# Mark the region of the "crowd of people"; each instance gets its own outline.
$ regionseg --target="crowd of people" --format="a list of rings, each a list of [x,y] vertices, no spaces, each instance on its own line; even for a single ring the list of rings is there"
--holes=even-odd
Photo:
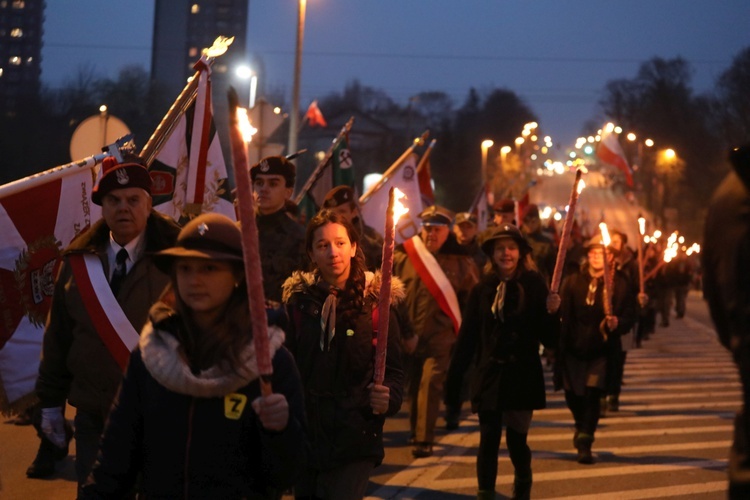
[[[383,428],[385,420],[407,406],[413,457],[431,457],[441,414],[447,431],[458,427],[464,402],[479,416],[480,440],[476,463],[478,498],[494,498],[502,429],[515,472],[514,498],[529,498],[532,485],[532,454],[526,440],[535,410],[545,407],[544,365],[554,368],[555,389],[562,389],[574,422],[573,441],[579,464],[594,463],[592,448],[599,419],[608,411],[617,411],[627,349],[640,346],[660,325],[669,325],[673,300],[677,319],[685,315],[685,298],[695,270],[690,259],[680,257],[662,266],[659,244],[644,247],[645,271],[661,267],[640,289],[638,265],[625,233],[612,228],[612,245],[604,245],[600,234],[584,234],[575,226],[567,245],[560,289],[549,291],[560,241],[543,225],[538,205],[527,205],[520,214],[513,200],[501,200],[492,207],[494,220],[481,232],[476,215],[432,205],[420,213],[420,232],[394,249],[386,354],[382,368],[376,363],[383,237],[364,222],[353,188],[340,185],[327,194],[320,211],[303,226],[288,212],[297,170],[292,162],[280,156],[264,158],[249,170],[257,203],[256,217],[268,330],[268,353],[256,352],[239,224],[219,214],[202,214],[181,228],[152,209],[149,172],[136,156],[119,163],[108,157],[91,201],[102,206],[102,219],[65,249],[44,338],[36,390],[39,401],[33,419],[40,438],[39,450],[26,475],[32,478],[51,477],[74,437],[80,498],[127,498],[135,493],[150,497],[277,498],[292,490],[297,498],[362,499],[372,470],[384,459]],[[269,355],[274,375],[261,375],[259,358]],[[75,407],[74,426],[64,420],[65,404]]]

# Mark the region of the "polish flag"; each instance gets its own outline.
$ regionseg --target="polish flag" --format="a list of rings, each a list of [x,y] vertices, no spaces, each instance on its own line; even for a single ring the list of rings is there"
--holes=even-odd
[[[613,125],[609,123],[603,128],[600,142],[596,151],[597,157],[603,162],[615,166],[624,173],[628,187],[633,187],[632,171],[627,161],[623,150],[616,136],[613,132]]]

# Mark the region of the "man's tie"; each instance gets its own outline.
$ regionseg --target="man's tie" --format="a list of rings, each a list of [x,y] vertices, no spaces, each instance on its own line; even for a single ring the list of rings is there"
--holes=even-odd
[[[113,294],[116,296],[126,274],[126,261],[128,257],[127,249],[123,248],[118,251],[116,257],[115,268],[110,283]]]

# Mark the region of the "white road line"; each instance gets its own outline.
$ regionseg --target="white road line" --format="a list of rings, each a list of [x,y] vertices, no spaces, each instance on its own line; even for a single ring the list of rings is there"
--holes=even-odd
[[[615,492],[599,493],[587,495],[577,495],[565,497],[556,497],[548,500],[600,500],[605,497],[609,500],[627,500],[658,499],[679,496],[693,495],[717,492],[723,492],[727,490],[727,481],[717,481],[713,482],[675,485],[664,487],[652,488]]]

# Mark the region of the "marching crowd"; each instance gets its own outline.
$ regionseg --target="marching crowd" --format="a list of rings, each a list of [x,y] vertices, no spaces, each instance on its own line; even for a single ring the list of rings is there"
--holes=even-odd
[[[431,457],[440,416],[448,430],[456,429],[464,402],[479,416],[480,440],[476,464],[479,498],[494,498],[502,429],[515,472],[514,498],[529,498],[532,485],[532,453],[526,441],[534,411],[545,407],[544,365],[553,367],[555,388],[562,390],[576,426],[572,434],[578,462],[590,465],[598,421],[607,411],[617,411],[626,353],[669,324],[673,303],[677,319],[685,315],[685,297],[696,273],[694,262],[683,255],[660,267],[663,249],[657,243],[644,246],[644,271],[661,267],[640,289],[637,259],[624,232],[611,228],[612,245],[574,225],[566,250],[560,289],[549,291],[560,242],[543,225],[538,206],[529,204],[518,217],[512,200],[501,200],[493,206],[494,220],[482,233],[475,215],[434,205],[422,211],[420,233],[395,247],[386,359],[382,381],[375,379],[383,237],[363,222],[354,190],[344,185],[329,191],[321,210],[302,227],[288,210],[296,176],[295,165],[283,157],[266,157],[249,170],[257,203],[257,221],[273,376],[261,377],[248,306],[240,225],[219,214],[202,214],[181,228],[151,208],[151,178],[136,156],[119,163],[108,157],[91,200],[102,207],[102,218],[65,250],[45,331],[36,389],[38,400],[33,420],[41,440],[37,456],[26,472],[30,478],[50,477],[75,437],[79,498],[132,498],[136,493],[149,498],[277,498],[291,490],[297,498],[362,499],[371,473],[384,459],[383,424],[407,404],[413,454],[416,458]],[[123,338],[137,336],[136,350],[123,353]],[[63,417],[66,403],[77,410],[72,427]]]

